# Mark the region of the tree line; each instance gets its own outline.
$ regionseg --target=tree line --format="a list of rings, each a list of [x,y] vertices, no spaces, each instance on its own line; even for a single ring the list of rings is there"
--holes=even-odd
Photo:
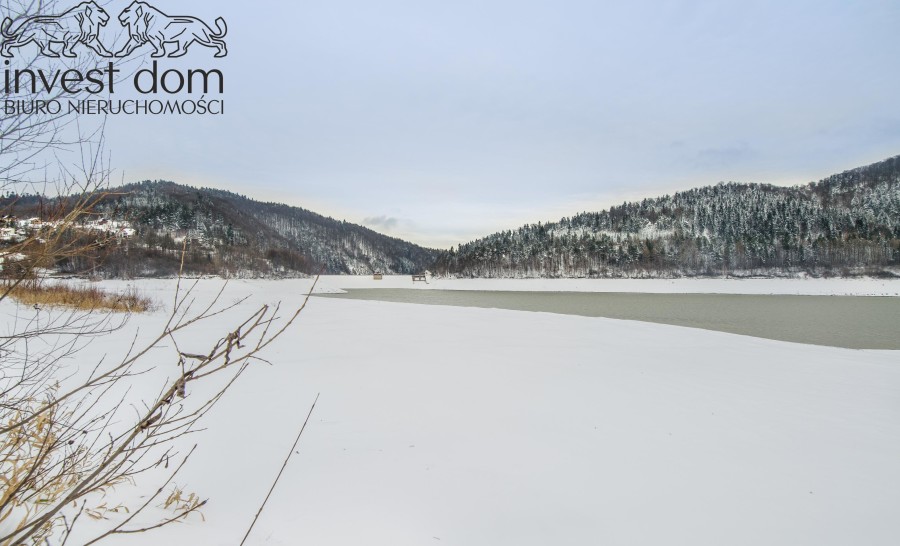
[[[818,275],[887,274],[900,263],[900,155],[878,163],[839,174],[803,186],[785,187],[763,184],[724,183],[616,206],[600,212],[586,212],[545,224],[539,223],[497,233],[440,253],[433,268],[438,274],[480,277],[579,277],[737,275],[776,275],[803,271]]]

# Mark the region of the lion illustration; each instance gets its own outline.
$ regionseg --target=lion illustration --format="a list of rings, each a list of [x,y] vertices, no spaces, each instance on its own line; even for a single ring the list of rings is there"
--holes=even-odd
[[[168,57],[180,57],[186,54],[189,46],[195,42],[217,49],[214,57],[223,57],[227,55],[226,43],[222,40],[228,29],[222,16],[215,20],[218,32],[214,32],[206,23],[196,17],[182,16],[169,16],[145,2],[135,0],[119,15],[119,22],[128,28],[129,38],[121,50],[115,54],[119,57],[127,57],[138,47],[149,42],[154,49],[151,57],[162,57],[166,55],[165,43],[176,43],[179,47]]]
[[[98,40],[99,30],[109,21],[109,15],[95,1],[85,1],[59,15],[53,16],[33,16],[22,21],[15,30],[10,29],[14,20],[7,16],[0,25],[0,32],[4,38],[0,54],[4,57],[12,57],[11,49],[21,47],[31,42],[35,42],[43,55],[50,57],[59,57],[60,53],[53,50],[50,45],[56,43],[63,45],[61,55],[70,58],[78,57],[72,49],[76,44],[82,43],[100,55],[106,57],[111,57],[112,53]]]

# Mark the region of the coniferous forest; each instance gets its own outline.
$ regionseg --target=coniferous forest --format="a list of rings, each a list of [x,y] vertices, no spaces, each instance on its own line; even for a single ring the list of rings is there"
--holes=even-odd
[[[218,189],[195,188],[164,181],[145,181],[112,189],[93,208],[94,216],[82,219],[88,225],[71,236],[97,238],[100,242],[95,252],[67,258],[57,264],[59,272],[109,277],[171,276],[178,273],[184,256],[184,273],[250,277],[270,277],[327,274],[418,273],[434,262],[436,251],[378,233],[365,227],[323,216],[302,208],[275,203],[259,202],[238,194]],[[54,200],[29,196],[7,196],[0,203],[6,214],[37,217],[55,206]],[[123,236],[118,232],[99,232],[95,228],[98,221],[125,222],[133,233]]]
[[[178,273],[183,256],[185,273],[251,277],[272,277],[314,274],[409,274],[432,270],[436,275],[473,277],[665,277],[714,275],[767,276],[806,273],[818,276],[874,275],[895,277],[900,271],[900,160],[900,156],[835,175],[818,182],[793,187],[729,182],[620,205],[600,212],[585,212],[550,223],[537,223],[494,234],[444,251],[429,249],[348,222],[326,217],[299,207],[256,201],[232,192],[205,188],[199,189],[164,181],[147,181],[111,189],[70,237],[97,240],[96,252],[63,258],[55,265],[59,273],[114,277],[167,276]],[[61,208],[60,200],[36,195],[5,195],[0,200],[5,220],[0,249],[28,234],[20,226],[40,225],[49,210]]]
[[[900,155],[881,162],[838,174],[805,186],[783,187],[764,184],[724,183],[616,206],[601,212],[585,212],[548,224],[533,224],[487,236],[441,253],[433,267],[438,274],[478,277],[624,277],[716,275],[783,275],[804,272],[819,275],[894,275],[900,262]]]

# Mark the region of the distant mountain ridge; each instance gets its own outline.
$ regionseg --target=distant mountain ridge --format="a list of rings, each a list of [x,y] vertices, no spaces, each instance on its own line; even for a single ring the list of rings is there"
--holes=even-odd
[[[115,277],[165,276],[178,273],[184,248],[184,273],[253,277],[279,277],[315,274],[411,274],[429,269],[437,274],[470,277],[667,277],[709,275],[763,276],[809,273],[815,275],[898,275],[900,271],[900,155],[880,162],[841,173],[803,186],[786,187],[763,184],[723,183],[615,206],[600,212],[585,212],[547,224],[532,224],[501,232],[443,251],[430,249],[298,207],[254,200],[226,190],[190,187],[166,181],[146,181],[111,189],[70,237],[96,239],[99,244],[95,253],[69,257],[56,263],[60,272]],[[34,195],[4,195],[0,200],[3,218],[0,248],[22,238],[24,232],[42,226],[44,211],[54,207],[54,200]]]
[[[182,248],[186,248],[185,267],[186,273],[237,276],[293,276],[322,273],[331,274],[420,273],[435,260],[437,251],[381,234],[362,226],[324,216],[299,207],[259,201],[225,190],[191,187],[167,181],[144,181],[106,190],[110,193],[94,207],[95,216],[129,223],[134,230],[133,236],[110,241],[101,256],[76,257],[59,265],[63,270],[72,273],[90,272],[101,276],[126,277],[171,275],[179,271]],[[16,213],[37,215],[37,196],[16,196]]]
[[[630,203],[599,212],[585,212],[553,223],[524,225],[516,230],[499,232],[440,253],[432,269],[438,274],[475,277],[620,277],[715,275],[776,275],[806,272],[818,275],[876,274],[890,276],[900,263],[900,155],[877,163],[847,171],[804,186],[784,187],[765,184],[724,183]]]

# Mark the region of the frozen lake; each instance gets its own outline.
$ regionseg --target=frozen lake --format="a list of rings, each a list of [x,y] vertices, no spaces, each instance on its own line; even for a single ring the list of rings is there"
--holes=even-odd
[[[900,529],[895,507],[900,506],[900,352],[857,350],[777,341],[701,329],[555,313],[313,297],[295,325],[265,351],[205,419],[201,430],[180,440],[180,453],[200,444],[177,478],[177,485],[210,500],[199,517],[157,531],[112,537],[109,544],[139,546],[194,544],[233,545],[243,535],[282,464],[314,398],[321,396],[304,435],[247,544],[252,546],[353,545],[529,546],[599,544],[738,546],[814,544],[818,546],[895,546]],[[415,287],[418,299],[449,297],[436,287],[500,291],[539,287],[537,297],[591,301],[586,294],[540,294],[557,287],[608,292],[612,289],[701,291],[728,290],[897,293],[897,284],[793,281],[527,282],[449,281],[413,284],[409,277],[387,280],[326,276],[316,287],[322,291],[356,290],[380,282],[388,288]],[[148,373],[134,376],[131,404],[138,407],[178,373],[179,351],[201,354],[261,305],[282,301],[285,312],[301,305],[313,280],[232,280],[221,295],[221,304],[235,307],[168,340],[145,356]],[[98,361],[114,362],[129,350],[133,339],[149,340],[167,324],[176,280],[101,282],[110,292],[132,287],[159,302],[158,310],[134,316],[122,330],[92,340],[70,365],[92,369]],[[853,307],[897,298],[831,296],[834,306],[799,309],[797,322],[837,315],[846,329],[861,328]],[[160,484],[149,479],[133,487],[122,484],[96,503],[139,505]],[[221,279],[199,280],[195,308],[201,309],[223,288]],[[0,307],[7,324],[35,315],[33,307],[5,300]],[[82,517],[81,533],[68,543],[80,544],[110,522]],[[732,315],[748,314],[755,304],[721,298]],[[190,389],[185,405],[217,389],[199,383]],[[807,298],[774,297],[797,307]],[[161,504],[149,516],[171,515]],[[492,305],[491,294],[475,294]]]
[[[350,289],[344,294],[328,294],[324,297],[420,304],[502,309],[633,320],[706,329],[777,340],[856,349],[900,349],[900,338],[897,334],[900,321],[900,298],[884,297],[719,294],[600,293],[450,290],[367,289]]]

